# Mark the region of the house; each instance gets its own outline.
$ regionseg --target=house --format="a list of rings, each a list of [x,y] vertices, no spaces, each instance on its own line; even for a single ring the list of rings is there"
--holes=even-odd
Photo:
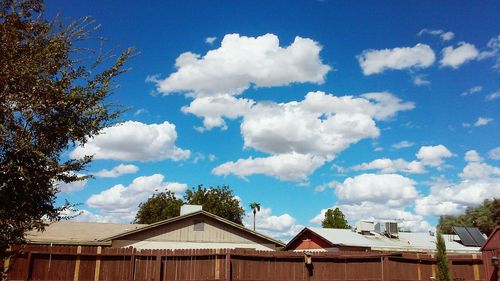
[[[347,229],[336,229],[326,228],[306,227],[301,231],[286,245],[285,250],[294,251],[322,251],[326,252],[347,251],[380,251],[403,252],[413,252],[430,253],[435,251],[436,245],[436,238],[435,234],[431,232],[419,233],[401,232],[388,235],[373,230],[367,231],[363,231]],[[474,247],[466,246],[462,244],[458,235],[443,235],[448,253],[476,254],[480,253],[480,247]]]
[[[44,232],[31,231],[27,235],[27,242],[33,244],[91,245],[114,247],[133,247],[139,249],[209,249],[224,248],[230,249],[239,248],[246,248],[260,250],[273,250],[280,249],[285,246],[282,242],[246,228],[240,225],[202,210],[200,205],[199,210],[184,212],[180,216],[148,225],[140,224],[121,224],[99,223],[69,222],[57,222],[48,226]]]
[[[486,277],[485,280],[490,281],[495,281],[499,280],[499,272],[500,264],[499,260],[500,256],[500,226],[497,226],[490,235],[487,240],[480,249],[482,253],[483,263]]]

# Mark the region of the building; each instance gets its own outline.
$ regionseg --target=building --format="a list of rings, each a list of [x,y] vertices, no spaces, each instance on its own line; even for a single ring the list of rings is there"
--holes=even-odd
[[[57,222],[48,226],[44,232],[31,231],[27,235],[27,242],[33,244],[87,245],[95,245],[113,247],[133,247],[139,249],[209,249],[225,248],[229,249],[242,248],[261,250],[273,250],[280,249],[286,245],[282,242],[246,228],[240,225],[202,210],[184,213],[180,216],[148,225],[140,224],[119,224],[72,222]]]
[[[481,248],[482,255],[485,272],[486,277],[485,280],[490,281],[495,281],[500,280],[500,276],[499,272],[500,264],[499,260],[500,256],[500,226],[497,226],[488,238]]]
[[[326,251],[330,252],[341,251],[380,251],[403,252],[411,252],[430,253],[435,251],[436,245],[436,237],[433,232],[419,233],[400,232],[389,235],[377,232],[374,229],[366,231],[356,231],[349,229],[338,229],[307,227],[301,231],[286,245],[285,250],[296,251]],[[480,247],[470,247],[462,244],[458,235],[443,235],[446,245],[448,253],[475,254],[480,253]]]

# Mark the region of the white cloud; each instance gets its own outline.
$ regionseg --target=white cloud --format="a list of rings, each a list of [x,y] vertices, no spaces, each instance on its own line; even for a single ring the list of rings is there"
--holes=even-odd
[[[454,33],[449,31],[447,32],[441,29],[437,30],[425,29],[427,28],[423,29],[417,34],[420,36],[421,36],[424,34],[428,34],[438,36],[444,41],[448,41],[453,39],[455,36],[455,34]]]
[[[442,51],[443,56],[440,62],[441,66],[447,66],[456,69],[463,64],[471,60],[477,59],[479,55],[479,52],[474,45],[464,42],[459,42],[457,49],[452,46],[445,47]]]
[[[230,161],[216,167],[212,170],[212,174],[225,176],[231,174],[244,178],[251,175],[258,174],[263,174],[269,176],[275,177],[281,180],[294,181],[306,179],[312,172],[324,164],[325,159],[306,154],[291,153],[287,154],[280,154],[262,158],[260,157],[255,158],[251,157],[244,159],[240,159],[235,162]]]
[[[482,158],[476,150],[470,150],[465,153],[464,160],[468,162],[478,162],[482,161]]]
[[[121,220],[133,219],[140,203],[148,199],[153,193],[169,190],[177,194],[184,192],[187,188],[186,184],[174,182],[164,182],[164,176],[160,174],[153,174],[155,175],[137,177],[127,186],[120,184],[116,185],[97,194],[92,194],[86,203],[89,207],[99,209],[101,213],[108,215],[114,215]]]
[[[115,178],[125,174],[133,174],[135,173],[140,169],[136,166],[131,164],[127,165],[125,164],[121,164],[119,165],[114,167],[110,170],[104,169],[98,172],[94,173],[94,176],[98,177],[109,178]]]
[[[359,164],[353,167],[354,170],[380,170],[381,173],[390,173],[401,172],[415,174],[421,174],[426,172],[423,164],[418,161],[414,161],[408,162],[405,160],[400,158],[395,160],[393,160],[386,158],[378,159],[371,161],[373,162]]]
[[[496,178],[496,179],[465,180],[457,184],[446,183],[439,183],[433,186],[429,195],[416,200],[416,204],[415,209],[418,214],[425,215],[439,216],[442,215],[457,215],[463,213],[467,207],[471,207],[479,205],[486,199],[500,197],[500,179]]]
[[[218,37],[208,37],[205,39],[205,43],[212,45],[215,41],[217,38]]]
[[[477,121],[474,124],[475,127],[485,126],[486,125],[493,121],[493,119],[492,118],[480,117],[479,117]]]
[[[167,94],[177,92],[183,92],[196,97],[220,95],[226,94],[235,95],[240,93],[251,86],[262,87],[283,86],[292,83],[324,83],[325,75],[332,69],[327,65],[323,64],[319,56],[322,47],[316,42],[307,38],[296,37],[293,43],[286,47],[280,47],[278,36],[271,34],[255,37],[248,37],[237,34],[228,34],[223,37],[220,48],[209,51],[203,56],[189,52],[181,54],[176,61],[177,71],[165,79],[157,81],[158,91]]]
[[[358,61],[363,71],[363,75],[368,75],[380,73],[388,69],[395,69],[400,70],[410,68],[425,68],[431,66],[435,60],[435,55],[432,49],[428,45],[422,44],[418,44],[413,47],[403,47],[391,49],[375,50],[364,50],[361,55],[357,56]]]
[[[81,222],[88,222],[109,223],[124,223],[124,222],[128,223],[132,220],[122,220],[122,219],[112,215],[100,215],[84,209],[80,210],[65,210],[59,213],[63,216],[70,217],[71,222],[72,221]]]
[[[83,180],[66,183],[61,181],[57,181],[55,184],[58,188],[59,192],[69,194],[82,190],[85,187],[88,180],[87,179],[83,179]],[[82,177],[86,175],[80,174],[76,174],[77,176]]]
[[[494,160],[500,160],[500,147],[496,147],[496,148],[490,150],[488,154],[489,158],[490,158]]]
[[[411,147],[415,145],[415,143],[407,141],[408,140],[404,140],[402,141],[401,141],[392,145],[392,148],[395,149],[399,149]]]
[[[233,174],[244,177],[253,174],[264,174],[276,177],[283,180],[295,180],[304,179],[326,161],[331,161],[336,154],[344,150],[351,145],[365,138],[373,138],[378,137],[380,132],[376,125],[375,120],[386,120],[394,116],[397,112],[414,108],[413,103],[402,101],[389,93],[371,93],[365,94],[360,97],[347,96],[339,97],[321,92],[309,92],[303,101],[298,102],[294,101],[286,103],[257,103],[249,110],[243,114],[243,120],[240,127],[244,142],[244,148],[250,148],[270,154],[268,158],[257,158],[241,159],[235,162],[229,162],[216,168],[213,172],[219,175]],[[289,159],[291,163],[278,163],[283,159]]]
[[[298,224],[295,218],[287,213],[280,215],[273,215],[271,208],[261,207],[260,211],[256,213],[256,231],[277,239],[280,239],[284,241],[288,241],[301,230],[304,226]],[[248,228],[253,229],[253,212],[251,211],[245,214],[243,221],[244,225]]]
[[[94,155],[94,159],[108,159],[126,161],[154,161],[168,159],[175,161],[183,160],[190,156],[190,151],[181,149],[175,145],[177,135],[175,125],[166,121],[161,124],[146,124],[134,121],[129,121],[110,127],[104,128],[98,135],[91,139],[83,146],[78,146],[70,153],[70,157],[74,159],[81,158],[87,155]]]
[[[482,91],[483,87],[481,86],[475,86],[471,88],[466,91],[464,91],[461,95],[461,96],[465,96],[472,95],[481,91]]]
[[[351,203],[370,202],[380,204],[385,204],[391,207],[400,207],[407,203],[412,201],[418,197],[418,193],[415,187],[415,183],[413,180],[397,174],[363,174],[352,178],[345,179],[343,183],[338,184],[335,190],[338,199],[343,203]]]
[[[485,98],[485,100],[490,101],[500,98],[500,90],[496,91],[487,95]]]
[[[479,55],[478,59],[483,60],[481,59],[486,59],[491,58],[495,60],[495,63],[493,67],[495,69],[499,69],[500,67],[500,34],[495,37],[491,38],[487,44],[487,50],[481,52]]]
[[[414,85],[419,86],[427,86],[431,84],[432,83],[428,80],[426,80],[424,75],[415,75],[413,81]]]
[[[483,179],[491,177],[491,176],[496,177],[500,176],[500,168],[488,165],[489,164],[476,162],[472,162],[467,164],[467,165],[460,174],[459,176],[463,179]]]
[[[416,155],[418,159],[420,159],[423,164],[426,165],[434,167],[438,167],[442,165],[444,163],[443,158],[448,158],[453,156],[453,155],[445,146],[440,144],[441,145],[433,146],[423,146],[421,147]]]

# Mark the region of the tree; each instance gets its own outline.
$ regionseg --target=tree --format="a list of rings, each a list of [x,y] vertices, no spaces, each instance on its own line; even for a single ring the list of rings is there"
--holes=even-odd
[[[453,234],[453,226],[476,227],[482,232],[489,235],[497,225],[500,225],[500,199],[494,198],[496,199],[487,199],[480,205],[474,208],[470,207],[466,209],[465,213],[457,216],[441,216],[439,220],[438,228],[440,232],[447,234]]]
[[[260,212],[260,207],[261,207],[260,203],[252,202],[254,203],[249,204],[249,207],[252,209],[254,218],[253,221],[253,229],[255,232],[256,214],[259,210]]]
[[[441,281],[451,281],[451,278],[448,265],[448,261],[446,253],[446,247],[445,242],[441,233],[437,232],[436,255],[438,271],[438,280]]]
[[[175,197],[175,194],[170,191],[165,192],[155,194],[145,202],[139,204],[139,210],[136,214],[135,223],[145,224],[149,224],[163,220],[169,219],[180,215],[180,208],[184,202],[182,200]]]
[[[229,220],[236,223],[241,224],[244,213],[244,211],[240,204],[239,200],[233,195],[233,191],[228,186],[204,188],[201,184],[196,189],[194,188],[187,190],[184,199],[187,204],[198,205],[202,205],[203,210]]]
[[[45,20],[42,14],[43,6],[42,0],[5,0],[0,2],[0,205],[0,261],[9,244],[24,243],[24,232],[31,229],[42,230],[47,220],[52,221],[61,219],[61,211],[65,208],[53,206],[58,189],[56,182],[72,182],[84,179],[75,173],[82,170],[91,161],[91,157],[74,160],[61,160],[62,153],[75,145],[86,143],[87,139],[97,134],[106,126],[110,124],[121,112],[107,100],[113,89],[112,80],[124,72],[123,65],[134,52],[131,48],[122,53],[114,63],[104,62],[105,58],[87,49],[79,48],[78,45],[87,39],[90,31],[96,25],[87,18],[65,25],[59,20]]]
[[[322,222],[322,227],[325,228],[347,229],[351,228],[350,227],[344,215],[340,209],[338,208],[333,209],[335,210],[329,209],[325,212],[325,217],[323,221]]]

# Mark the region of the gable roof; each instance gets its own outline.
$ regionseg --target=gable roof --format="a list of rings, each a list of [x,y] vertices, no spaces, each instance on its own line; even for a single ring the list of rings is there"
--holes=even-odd
[[[366,235],[347,229],[317,228],[315,227],[307,227],[292,239],[287,245],[285,249],[288,249],[299,237],[303,233],[307,230],[319,236],[330,243],[335,246],[366,247],[375,250],[408,251],[423,251],[427,252],[434,251],[436,247],[436,236],[428,233],[409,233],[403,232],[399,233],[399,238],[391,238],[375,233],[371,235]],[[470,252],[475,253],[479,251],[480,247],[468,247],[461,244],[457,235],[443,235],[447,247],[447,251],[465,253]]]
[[[73,244],[84,245],[109,245],[109,242],[102,242],[101,240],[114,235],[147,226],[147,224],[123,224],[107,223],[85,222],[60,221],[49,224],[44,231],[38,231],[34,230],[26,232],[26,238],[29,243],[36,244],[64,244],[69,245]]]
[[[496,227],[492,232],[486,241],[482,246],[480,249],[482,251],[486,250],[490,250],[490,244],[495,242],[491,242],[491,241],[496,240],[500,240],[497,236],[500,236],[500,226],[496,226]],[[498,241],[497,242],[498,244]]]
[[[202,210],[198,211],[179,216],[165,220],[151,224],[145,226],[140,228],[134,229],[127,231],[102,239],[103,242],[113,240],[144,231],[147,231],[151,229],[173,223],[190,218],[196,216],[200,215],[208,217],[223,223],[239,230],[250,234],[254,236],[265,240],[280,247],[284,247],[286,245],[280,241],[267,236],[255,231],[249,229],[241,225],[228,220],[218,216]]]

